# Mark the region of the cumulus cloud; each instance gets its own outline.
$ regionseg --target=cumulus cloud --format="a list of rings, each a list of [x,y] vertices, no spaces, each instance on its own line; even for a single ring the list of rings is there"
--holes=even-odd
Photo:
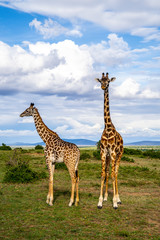
[[[31,27],[34,27],[37,31],[38,32],[42,35],[44,39],[52,39],[60,35],[73,36],[81,37],[82,35],[82,34],[79,30],[77,25],[74,29],[69,29],[64,27],[57,22],[52,20],[51,18],[45,20],[43,25],[41,21],[38,21],[36,18],[29,23],[30,28]]]
[[[115,96],[118,96],[126,98],[127,96],[127,98],[131,98],[136,96],[140,89],[140,84],[137,83],[134,79],[130,78],[127,79],[119,86],[115,88],[114,93]]]
[[[102,131],[102,127],[99,123],[95,123],[93,126],[88,120],[88,124],[83,122],[81,122],[72,118],[64,118],[65,125],[59,126],[54,130],[61,135],[63,135],[64,138],[67,138],[67,136],[70,136],[71,138],[81,136],[81,138],[86,138],[86,136],[87,136],[92,139],[96,139],[98,134],[99,135],[100,135]]]
[[[156,98],[160,99],[160,95],[159,91],[156,91],[149,88],[148,86],[146,87],[141,86],[137,81],[132,78],[126,78],[121,84],[121,85],[114,87],[113,91],[113,95],[117,97],[133,99],[135,98],[135,99],[139,98],[146,99],[156,99]]]
[[[73,42],[75,41],[65,40],[61,42],[55,43],[38,42],[34,44],[25,41],[22,46],[18,45],[10,46],[0,41],[0,93],[5,95],[6,94],[21,92],[35,93],[67,95],[69,96],[73,94],[78,96],[87,94],[88,96],[93,94],[93,90],[97,90],[93,83],[93,79],[98,76],[96,72],[100,69],[106,70],[107,65],[107,72],[109,68],[122,69],[122,67],[135,66],[140,65],[140,60],[136,63],[135,59],[138,58],[138,54],[144,54],[154,49],[130,49],[127,42],[121,37],[119,37],[115,34],[109,34],[107,40],[96,44],[86,45],[78,45]],[[133,97],[137,95],[142,97],[151,98],[159,98],[159,93],[155,90],[151,90],[149,86],[144,88],[143,91],[139,89],[138,83],[131,78],[130,79],[124,78],[120,86],[117,87],[114,92],[115,96],[126,97]],[[155,55],[154,61],[158,64],[158,60]],[[150,63],[145,62],[143,66]]]
[[[95,78],[96,67],[102,66],[103,68],[107,66],[112,67],[119,67],[124,66],[133,60],[134,53],[129,48],[128,44],[124,41],[122,37],[119,37],[115,34],[109,34],[107,41],[103,41],[99,43],[88,46],[89,45],[76,45],[72,40],[65,40],[61,42],[55,43],[38,42],[34,44],[28,42],[24,42],[24,47],[19,45],[10,46],[0,41],[0,70],[1,74],[0,79],[0,92],[5,94],[6,92],[13,91],[17,92],[21,91],[26,92],[32,92],[54,94],[69,94],[74,93],[78,95],[87,93],[92,91],[94,87],[91,80]]]
[[[61,93],[70,91],[70,92],[74,91],[78,94],[81,94],[87,91],[89,86],[88,80],[88,76],[93,73],[93,61],[88,51],[82,49],[72,41],[68,40],[54,44],[44,43],[28,44],[28,50],[24,49],[20,46],[16,45],[12,47],[0,41],[0,70],[1,74],[0,79],[0,91],[9,90],[10,89],[18,91],[36,92]]]
[[[96,63],[99,64],[107,65],[108,67],[123,66],[128,64],[131,63],[132,59],[132,53],[129,47],[127,42],[124,41],[122,37],[118,37],[117,34],[109,34],[107,38],[108,38],[108,41],[103,41],[97,44],[93,44],[90,46],[84,45],[80,48],[85,49],[89,49],[87,50],[91,53],[90,54]]]

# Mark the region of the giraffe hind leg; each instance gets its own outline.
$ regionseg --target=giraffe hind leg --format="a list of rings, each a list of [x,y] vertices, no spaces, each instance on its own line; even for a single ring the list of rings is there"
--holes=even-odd
[[[76,181],[75,178],[72,178],[72,183],[71,196],[69,204],[69,208],[70,207],[73,205],[74,201],[74,194]]]
[[[120,163],[121,158],[123,153],[123,150],[118,156],[116,164],[115,173],[115,183],[116,193],[117,203],[120,204],[121,204],[121,202],[118,192],[118,180],[117,179],[118,175],[118,171]]]
[[[111,174],[113,186],[113,208],[116,209],[118,208],[117,200],[116,189],[116,176],[115,172],[116,164],[116,155],[114,152],[111,154],[112,168],[112,172]]]

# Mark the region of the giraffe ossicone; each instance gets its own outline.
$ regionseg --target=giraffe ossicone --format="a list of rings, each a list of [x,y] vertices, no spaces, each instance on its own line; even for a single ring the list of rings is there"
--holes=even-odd
[[[20,117],[31,116],[33,117],[36,129],[39,135],[46,145],[45,150],[46,163],[48,168],[49,174],[49,189],[46,202],[51,206],[53,205],[53,177],[55,168],[55,164],[58,162],[64,162],[66,165],[68,169],[71,179],[72,185],[70,203],[69,201],[69,206],[72,206],[74,202],[74,197],[75,187],[76,189],[76,198],[75,205],[77,206],[79,202],[79,197],[78,186],[79,182],[78,165],[80,157],[80,152],[78,148],[75,144],[64,141],[59,137],[57,133],[49,129],[44,123],[39,113],[37,108],[34,107],[34,103],[31,103],[29,108],[27,108],[24,112],[20,114]]]
[[[102,77],[101,79],[97,78],[96,79],[101,85],[102,90],[104,90],[104,122],[105,126],[101,137],[100,150],[102,164],[101,179],[101,185],[99,201],[97,207],[102,209],[103,201],[107,201],[108,195],[108,189],[109,171],[110,161],[112,167],[111,172],[111,176],[113,184],[113,208],[117,209],[119,204],[121,203],[118,192],[118,184],[117,179],[120,162],[123,152],[123,140],[121,136],[116,130],[111,120],[110,114],[109,103],[109,83],[115,80],[117,78],[113,78],[109,79],[109,75],[107,72],[106,75],[102,72]],[[106,180],[106,185],[105,190],[104,197],[103,199],[103,194],[104,184]]]

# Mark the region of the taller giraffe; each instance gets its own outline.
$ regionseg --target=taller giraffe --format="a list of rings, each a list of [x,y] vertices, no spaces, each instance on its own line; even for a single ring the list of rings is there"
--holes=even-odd
[[[39,113],[37,108],[35,108],[33,103],[31,103],[29,108],[27,108],[24,112],[20,114],[20,117],[28,116],[32,116],[33,117],[37,132],[45,143],[46,145],[45,150],[46,162],[49,172],[49,191],[47,197],[47,201],[46,201],[49,205],[53,205],[53,178],[55,167],[55,163],[64,162],[66,165],[69,171],[70,176],[72,181],[72,187],[71,196],[69,204],[70,207],[73,204],[74,200],[74,196],[75,184],[76,186],[76,200],[75,205],[77,206],[79,202],[78,185],[79,180],[78,171],[78,165],[80,156],[80,152],[78,148],[75,144],[64,141],[58,136],[58,134],[49,129],[44,123]]]
[[[119,197],[118,190],[117,178],[120,161],[123,153],[123,140],[121,136],[116,130],[111,120],[110,114],[109,103],[109,83],[115,80],[115,78],[113,78],[109,79],[108,74],[107,72],[105,77],[104,73],[103,72],[102,74],[102,78],[100,79],[96,78],[97,81],[101,83],[101,87],[104,92],[104,121],[105,125],[104,130],[101,137],[100,150],[102,164],[101,181],[100,198],[99,196],[98,208],[102,208],[103,200],[107,202],[108,194],[108,186],[109,172],[110,160],[111,162],[112,168],[111,172],[111,176],[113,183],[113,208],[116,209],[121,202]],[[104,183],[106,179],[106,187],[104,196],[104,200],[103,197],[103,193]]]

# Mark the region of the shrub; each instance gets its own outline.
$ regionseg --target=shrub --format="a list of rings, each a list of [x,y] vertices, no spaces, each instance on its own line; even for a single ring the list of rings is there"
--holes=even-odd
[[[43,171],[38,173],[39,172],[34,171],[31,169],[30,169],[28,161],[24,160],[22,160],[21,155],[21,150],[17,149],[15,149],[12,156],[8,162],[6,163],[7,169],[7,170],[4,176],[3,182],[16,183],[25,183],[32,182],[39,179],[47,177],[46,172]]]
[[[0,150],[12,150],[11,147],[6,145],[7,144],[2,143],[2,146],[0,146]]]
[[[146,156],[153,158],[157,158],[160,159],[160,151],[159,150],[155,150],[151,149],[153,150],[147,150],[143,152],[143,156],[147,157]]]
[[[39,150],[43,149],[43,146],[39,145],[36,145],[35,148],[35,150]]]
[[[140,150],[136,149],[124,148],[124,154],[131,155],[141,155],[144,153]]]
[[[55,165],[55,169],[60,169],[67,170],[67,167],[64,162],[60,163],[56,163]]]
[[[97,149],[98,150],[100,150],[100,146],[101,140],[100,140],[96,143]]]
[[[124,156],[120,159],[123,161],[131,162],[135,162],[134,159]]]
[[[137,155],[143,158],[143,157],[147,157],[156,158],[160,159],[160,150],[152,150],[154,149],[148,150],[144,150],[144,151],[137,149],[124,148],[124,154],[131,155]]]
[[[93,156],[98,160],[102,159],[101,158],[100,154],[100,150],[95,151],[93,152]]]
[[[90,157],[90,155],[89,154],[85,152],[86,153],[82,153],[80,156],[80,159],[83,160],[89,159]]]

